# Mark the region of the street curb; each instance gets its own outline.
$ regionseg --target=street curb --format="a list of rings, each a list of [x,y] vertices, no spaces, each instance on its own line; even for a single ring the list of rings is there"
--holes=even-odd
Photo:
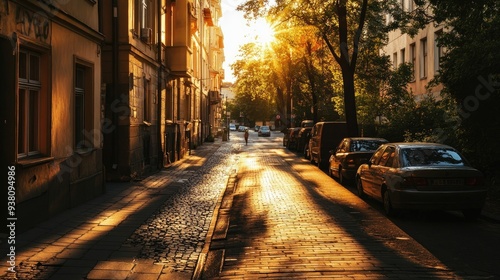
[[[225,239],[229,225],[229,210],[232,204],[232,193],[234,192],[237,182],[237,171],[233,169],[233,173],[229,176],[226,187],[219,197],[214,210],[212,218],[202,251],[200,254],[195,270],[191,279],[194,280],[204,279],[203,276],[208,274],[211,275],[218,275],[221,269],[225,252],[222,250],[210,251],[212,241]]]

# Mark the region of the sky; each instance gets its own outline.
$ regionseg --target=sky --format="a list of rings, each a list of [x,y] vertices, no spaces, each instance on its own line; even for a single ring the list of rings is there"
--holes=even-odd
[[[234,82],[235,80],[230,65],[237,60],[238,52],[240,46],[250,41],[257,34],[255,28],[252,26],[248,26],[247,21],[243,16],[243,12],[235,11],[238,5],[244,2],[244,0],[221,0],[222,12],[222,16],[219,20],[219,25],[222,29],[224,37],[224,45],[225,61],[223,65],[223,68],[225,72],[225,77],[224,82]]]

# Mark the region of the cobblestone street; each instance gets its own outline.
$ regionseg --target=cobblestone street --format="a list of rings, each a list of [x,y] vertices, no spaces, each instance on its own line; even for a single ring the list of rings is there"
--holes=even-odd
[[[0,275],[2,279],[191,279],[202,249],[205,243],[215,206],[225,187],[230,174],[236,171],[237,156],[234,152],[241,148],[241,144],[219,141],[215,143],[208,143],[191,152],[191,155],[168,168],[139,181],[127,183],[108,183],[106,194],[85,204],[61,214],[18,236],[16,250],[16,274],[7,272],[7,262],[3,260]],[[2,242],[2,252],[6,251],[6,242]]]
[[[193,165],[185,170],[184,177],[171,184],[169,188],[175,188],[161,207],[156,213],[138,228],[124,244],[140,248],[138,259],[153,259],[155,263],[163,263],[176,271],[193,273],[204,244],[211,220],[215,204],[220,194],[226,186],[228,174],[234,171],[235,160],[231,150],[238,148],[239,144],[231,145],[221,146],[202,166]]]
[[[282,147],[278,132],[269,139],[252,134],[246,146],[241,133],[232,133],[229,142],[218,141],[200,146],[184,159],[157,173],[137,181],[125,183],[108,183],[106,194],[40,224],[36,227],[18,235],[16,241],[16,273],[9,273],[7,259],[3,256],[0,279],[185,279],[315,279],[476,279],[493,273],[464,268],[461,262],[444,262],[374,207],[334,180],[307,160]],[[496,225],[482,222],[473,225],[463,221],[455,223],[446,218],[447,227],[470,230],[486,228],[485,237],[495,238]],[[448,232],[441,227],[440,232],[426,234],[432,237]],[[428,226],[433,230],[439,226],[425,221],[423,229]],[[7,252],[5,240],[1,240],[2,252]],[[494,258],[496,253],[488,252]]]

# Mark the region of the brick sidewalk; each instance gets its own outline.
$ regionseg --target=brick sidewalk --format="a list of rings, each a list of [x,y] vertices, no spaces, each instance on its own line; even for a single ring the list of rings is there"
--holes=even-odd
[[[259,278],[282,279],[308,279],[312,278],[337,279],[404,279],[412,278],[457,279],[458,277],[424,248],[383,216],[307,161],[297,161],[296,156],[282,149],[267,149],[260,146],[259,149],[248,148],[240,156],[240,163],[237,177],[225,193],[206,263],[199,278],[206,279],[254,279]],[[357,220],[352,216],[364,217]]]

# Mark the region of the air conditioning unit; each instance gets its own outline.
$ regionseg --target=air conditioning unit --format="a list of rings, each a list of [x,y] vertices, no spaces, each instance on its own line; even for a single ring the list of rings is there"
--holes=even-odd
[[[143,28],[142,27],[140,36],[141,40],[149,44],[152,42],[152,29],[150,28]]]

